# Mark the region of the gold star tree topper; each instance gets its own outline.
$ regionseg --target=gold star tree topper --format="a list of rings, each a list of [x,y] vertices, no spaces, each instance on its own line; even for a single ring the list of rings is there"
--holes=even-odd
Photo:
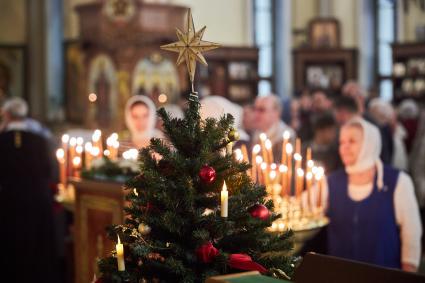
[[[196,60],[206,66],[208,65],[202,53],[206,51],[218,48],[220,45],[216,43],[201,40],[206,28],[206,25],[200,30],[196,32],[195,29],[193,20],[190,8],[188,11],[186,23],[186,32],[184,33],[177,28],[176,29],[176,33],[179,41],[164,45],[161,46],[161,50],[162,49],[179,53],[177,61],[177,65],[180,65],[185,60],[192,86],[192,92],[194,92],[193,85],[196,68]]]

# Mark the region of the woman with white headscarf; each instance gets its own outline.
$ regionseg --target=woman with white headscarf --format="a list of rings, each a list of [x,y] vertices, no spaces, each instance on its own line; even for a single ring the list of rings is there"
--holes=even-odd
[[[155,128],[157,118],[156,113],[156,108],[151,99],[146,96],[140,95],[134,95],[127,101],[125,111],[125,119],[126,125],[130,133],[130,137],[123,140],[120,144],[120,149],[124,151],[131,148],[135,148],[139,149],[148,146],[151,138],[155,137],[158,138],[162,138],[163,134]]]
[[[414,192],[413,183],[408,175],[389,166],[384,166],[379,157],[381,146],[380,134],[378,128],[361,118],[354,118],[341,128],[339,151],[345,168],[330,175],[327,180],[327,188],[324,192],[324,199],[327,199],[327,212],[330,222],[328,229],[328,251],[331,255],[393,268],[401,268],[406,271],[417,271],[421,254],[421,246],[420,242],[422,231],[418,207]]]

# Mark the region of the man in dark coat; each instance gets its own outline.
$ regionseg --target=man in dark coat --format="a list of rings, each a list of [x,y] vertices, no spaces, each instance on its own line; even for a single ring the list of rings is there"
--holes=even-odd
[[[22,282],[45,283],[56,282],[54,273],[56,268],[56,247],[54,233],[54,221],[52,205],[52,193],[48,186],[52,176],[52,170],[49,157],[47,140],[41,135],[29,131],[23,121],[26,114],[26,108],[18,103],[13,105],[5,114],[8,121],[7,125],[0,134],[0,242],[3,246],[0,258],[0,264],[3,278],[12,278],[7,282]]]

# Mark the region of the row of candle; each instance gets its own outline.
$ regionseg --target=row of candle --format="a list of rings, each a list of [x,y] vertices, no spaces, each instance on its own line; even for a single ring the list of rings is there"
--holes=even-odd
[[[253,146],[251,158],[252,169],[247,172],[251,177],[253,181],[265,185],[270,195],[274,198],[278,196],[286,198],[294,196],[299,202],[303,194],[306,194],[307,200],[305,206],[309,206],[308,209],[313,210],[313,204],[311,200],[313,188],[316,188],[318,197],[314,206],[319,207],[323,206],[321,199],[322,183],[324,175],[324,171],[322,167],[316,166],[312,158],[311,148],[307,148],[305,167],[303,167],[303,157],[301,153],[301,139],[295,139],[295,152],[289,131],[285,131],[283,134],[281,164],[274,163],[273,149],[271,142],[264,133],[260,134],[260,143]],[[235,158],[240,161],[244,161],[249,163],[247,148],[243,145],[240,149],[235,149]]]
[[[111,160],[115,160],[118,158],[119,142],[117,133],[112,133],[106,140],[106,149],[103,148],[102,132],[97,129],[92,133],[91,141],[85,142],[82,137],[71,137],[67,134],[64,134],[61,139],[62,145],[56,152],[56,156],[59,163],[60,173],[60,183],[66,184],[68,176],[80,177],[81,168],[90,169],[92,164],[93,160],[106,156]],[[123,153],[123,159],[137,159],[137,149],[131,149]]]

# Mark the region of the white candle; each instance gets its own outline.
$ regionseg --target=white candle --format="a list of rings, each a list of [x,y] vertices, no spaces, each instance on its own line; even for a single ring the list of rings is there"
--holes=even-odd
[[[287,165],[286,162],[286,146],[290,137],[290,132],[288,131],[284,131],[283,135],[282,150],[281,160],[281,164],[283,164]]]
[[[66,183],[66,167],[65,163],[66,161],[65,156],[65,152],[63,148],[59,148],[56,152],[56,156],[59,163],[60,171],[60,183],[64,185],[65,187]]]
[[[69,140],[69,171],[68,175],[74,175],[74,171],[73,160],[75,156],[76,158],[76,149],[77,141],[75,137],[71,137]]]
[[[281,180],[282,192],[282,196],[286,196],[288,192],[287,183],[287,179],[288,167],[285,165],[280,165],[279,167],[279,171],[281,174]]]
[[[262,162],[260,167],[261,169],[262,180],[263,182],[261,183],[267,187],[269,184],[268,180],[269,180],[268,174],[267,172],[267,168],[268,166],[266,162]]]
[[[321,209],[323,205],[322,200],[322,180],[324,175],[324,171],[323,167],[318,167],[317,170],[317,172],[315,176],[317,187],[317,192],[318,196],[317,201],[317,206],[320,210]]]
[[[80,173],[79,171],[81,164],[81,157],[77,156],[75,156],[72,161],[73,165],[73,172],[75,177],[80,177]]]
[[[256,182],[257,182],[257,178],[260,178],[258,177],[257,176],[257,155],[260,151],[261,150],[261,146],[258,144],[257,144],[253,147],[252,152],[252,156],[251,160],[252,166],[252,173],[253,181]],[[261,160],[260,164],[262,162]]]
[[[96,130],[95,130],[92,136],[92,138],[93,146],[98,147],[100,152],[102,153],[103,151],[103,147],[101,138],[102,134],[100,130],[98,129]]]
[[[311,206],[311,198],[312,200],[311,192],[311,188],[313,176],[312,172],[307,172],[306,175],[306,182],[307,200],[307,208]]]
[[[93,155],[91,154],[92,150],[93,147],[91,142],[87,142],[86,144],[85,142],[85,151],[84,149],[85,155],[85,167],[86,169],[90,169],[92,160],[93,159]]]
[[[267,152],[268,163],[273,163],[274,161],[273,155],[272,144],[270,139],[266,139],[265,143],[265,147]]]
[[[233,142],[229,142],[226,146],[226,153],[227,155],[231,155],[233,150]]]
[[[286,158],[287,164],[287,169],[288,167],[287,176],[287,182],[286,184],[288,188],[288,192],[290,196],[291,195],[292,183],[292,159],[293,147],[291,143],[287,143],[286,145],[286,149],[287,159]]]
[[[125,271],[124,251],[123,245],[120,241],[119,235],[118,237],[118,242],[116,245],[116,252],[118,268],[118,271]]]
[[[226,184],[225,181],[221,192],[221,217],[228,217],[228,193]]]
[[[297,199],[299,199],[301,198],[301,194],[303,189],[304,181],[304,170],[302,168],[298,168],[296,172],[297,172],[296,185],[296,195]]]
[[[259,136],[261,145],[262,156],[264,161],[267,163],[268,163],[268,157],[267,152],[265,146],[265,142],[267,138],[267,135],[265,133],[261,133]]]
[[[112,161],[113,160],[117,159],[118,155],[119,142],[118,141],[118,135],[115,133],[114,133],[109,137],[108,137],[106,141],[107,145],[107,151],[108,149],[110,154],[109,157]]]
[[[113,158],[116,159],[118,158],[118,154],[119,144],[120,146],[119,141],[115,140],[112,146],[113,151],[114,153]]]
[[[263,180],[261,168],[261,164],[263,163],[263,160],[261,156],[256,156],[255,163],[256,161],[256,171],[258,183],[263,184]]]

